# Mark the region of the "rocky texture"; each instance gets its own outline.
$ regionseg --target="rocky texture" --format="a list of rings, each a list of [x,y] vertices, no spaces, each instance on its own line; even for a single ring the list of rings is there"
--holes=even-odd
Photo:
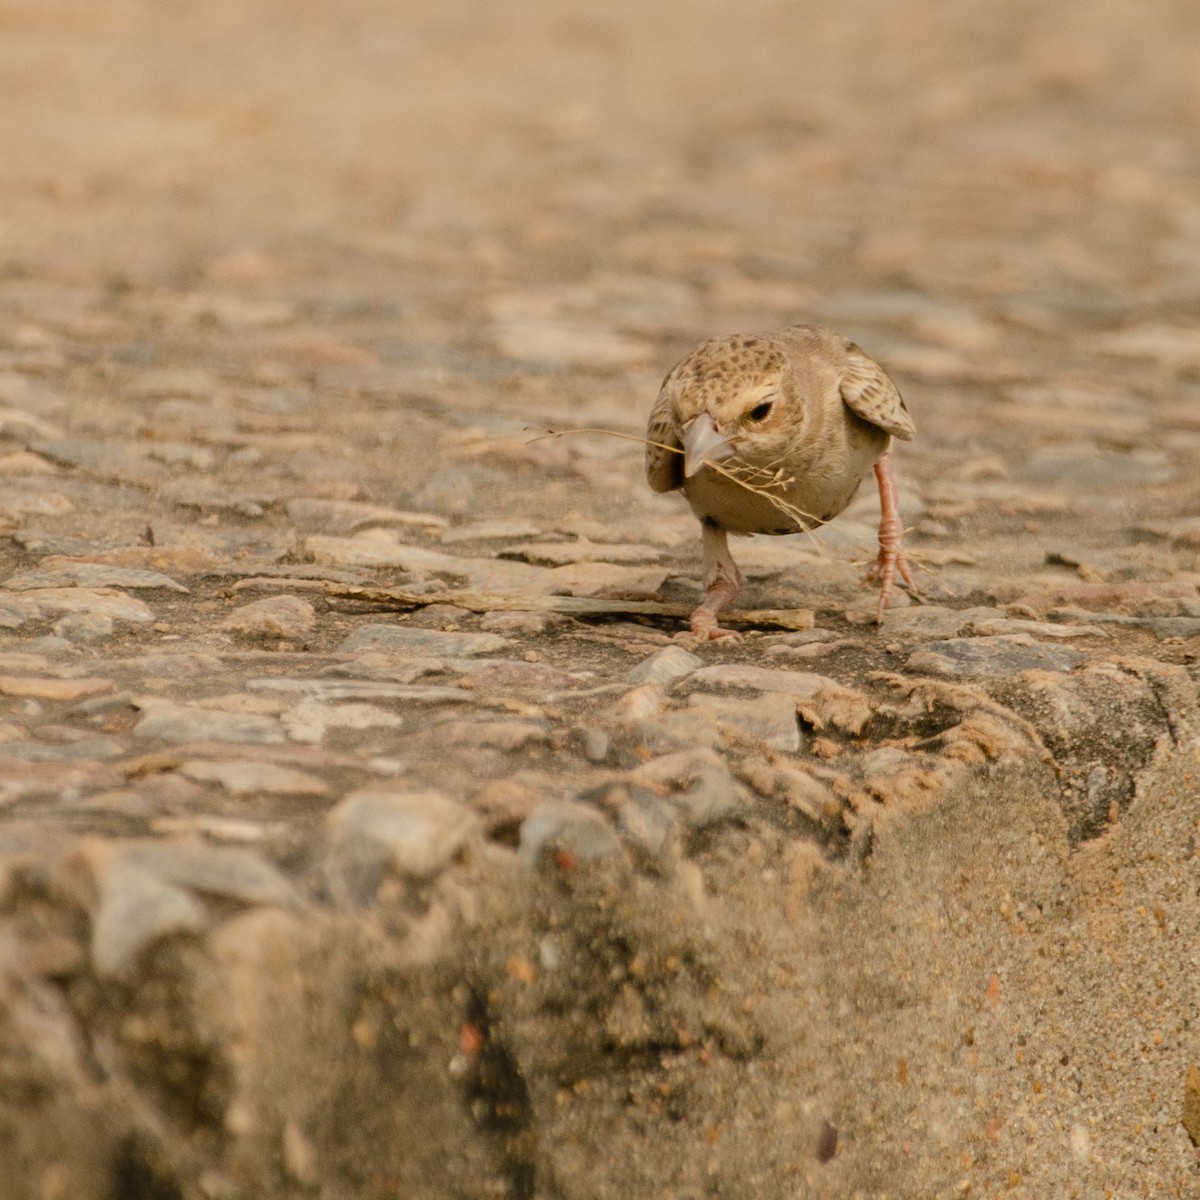
[[[765,0],[723,18],[683,5],[385,6],[184,5],[167,20],[104,1],[0,7],[3,146],[0,268],[0,1193],[7,1200],[254,1200],[259,1197],[761,1198],[1194,1195],[1198,1185],[1197,954],[1200,350],[1196,329],[1196,80],[1184,0],[1066,10],[866,2],[804,10]],[[695,521],[641,480],[639,434],[663,370],[702,337],[801,320],[830,324],[860,341],[898,380],[921,433],[895,460],[922,597],[872,624],[874,596],[856,589],[879,515],[867,491],[820,536],[746,541],[743,641],[694,648],[671,641],[698,588]]]

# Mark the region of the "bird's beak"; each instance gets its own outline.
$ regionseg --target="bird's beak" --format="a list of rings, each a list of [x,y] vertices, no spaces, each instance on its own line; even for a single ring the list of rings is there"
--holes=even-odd
[[[684,458],[684,476],[689,479],[707,463],[717,463],[735,455],[735,449],[727,435],[719,431],[713,417],[707,413],[702,413],[690,422],[683,434]]]

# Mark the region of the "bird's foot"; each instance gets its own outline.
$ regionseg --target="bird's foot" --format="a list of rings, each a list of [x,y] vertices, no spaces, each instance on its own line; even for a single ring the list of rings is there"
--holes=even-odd
[[[881,625],[884,613],[895,591],[895,583],[898,576],[912,596],[919,599],[919,592],[914,578],[900,545],[886,545],[881,542],[878,557],[863,579],[862,586],[878,582],[880,587],[880,593],[876,616],[876,623]]]
[[[702,606],[691,615],[689,629],[675,634],[674,640],[686,644],[693,644],[710,641],[741,642],[742,636],[738,631],[722,627],[718,623],[716,615]]]
[[[718,614],[731,603],[741,590],[743,579],[728,551],[725,531],[707,520],[702,525],[706,566],[704,601],[690,614],[690,631],[676,635],[676,640],[695,643],[713,641],[739,642],[742,638],[738,632],[719,626]]]

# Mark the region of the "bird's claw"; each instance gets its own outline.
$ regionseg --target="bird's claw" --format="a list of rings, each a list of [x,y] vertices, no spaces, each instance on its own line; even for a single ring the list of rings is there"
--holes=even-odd
[[[880,593],[876,616],[876,623],[881,625],[884,613],[895,591],[895,582],[898,575],[911,596],[919,599],[919,592],[914,578],[902,550],[898,547],[888,548],[881,546],[876,562],[870,567],[862,581],[862,587],[878,581],[880,588]]]
[[[742,641],[742,635],[738,631],[721,627],[713,615],[703,610],[692,615],[689,629],[674,634],[674,640],[684,644],[694,644],[712,641],[735,643]]]

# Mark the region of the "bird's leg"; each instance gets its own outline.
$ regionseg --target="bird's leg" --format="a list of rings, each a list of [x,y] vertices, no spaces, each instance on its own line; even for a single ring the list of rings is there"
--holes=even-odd
[[[879,489],[881,505],[881,520],[879,528],[879,549],[877,559],[863,582],[880,581],[880,596],[876,617],[877,623],[882,623],[883,615],[893,592],[897,573],[913,594],[917,594],[916,584],[903,553],[902,543],[903,529],[900,512],[898,491],[890,468],[890,454],[886,453],[875,463],[874,470]]]
[[[676,635],[679,640],[716,640],[720,639],[739,640],[741,635],[735,631],[721,628],[717,619],[719,612],[733,600],[742,588],[743,578],[732,558],[728,548],[726,531],[707,519],[701,522],[705,571],[704,580],[705,600],[690,616],[690,631]]]

